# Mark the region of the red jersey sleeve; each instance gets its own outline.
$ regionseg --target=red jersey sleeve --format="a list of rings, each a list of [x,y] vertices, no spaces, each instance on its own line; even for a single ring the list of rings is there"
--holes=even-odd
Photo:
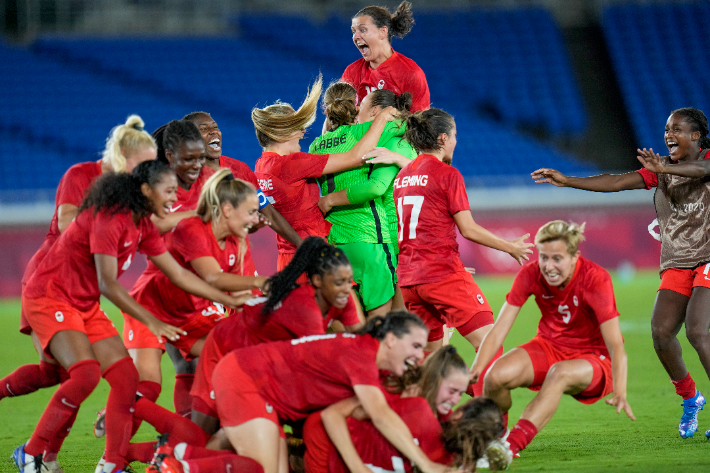
[[[450,173],[448,181],[448,185],[445,194],[447,196],[448,204],[447,202],[449,212],[452,216],[461,211],[470,210],[470,207],[463,178],[461,174],[458,170],[452,168],[454,172]]]
[[[131,218],[129,213],[112,214],[104,210],[102,210],[92,217],[94,221],[90,231],[89,240],[90,254],[103,254],[111,256],[118,257],[118,250],[119,240],[125,231],[127,220]],[[87,209],[86,212],[93,212],[93,209]]]
[[[182,219],[169,236],[169,243],[171,247],[184,258],[185,262],[189,262],[200,257],[214,257],[212,250],[211,233],[198,216],[197,218]]]
[[[150,219],[150,217],[146,217],[140,221],[141,240],[137,250],[148,257],[157,256],[166,252],[167,250],[163,239],[154,223]]]
[[[430,108],[430,94],[427,81],[423,71],[419,70],[417,74],[412,76],[407,89],[412,94],[413,100],[411,108],[411,112],[416,112]]]
[[[329,155],[318,155],[307,153],[292,153],[289,157],[282,165],[282,174],[280,178],[287,182],[296,182],[311,178],[320,177],[328,161]]]
[[[658,184],[658,178],[657,174],[650,171],[644,168],[637,170],[637,171],[642,177],[647,190],[656,187]]]
[[[57,190],[56,199],[56,205],[57,207],[63,204],[71,204],[76,206],[80,206],[83,200],[85,193],[96,175],[88,174],[84,166],[78,165],[74,165],[65,173],[60,182]]]
[[[609,274],[604,272],[595,271],[585,284],[584,292],[585,296],[585,302],[589,305],[596,317],[600,325],[609,320],[619,316],[615,300],[611,278]]]
[[[525,266],[519,271],[514,280],[511,290],[506,297],[506,302],[517,307],[522,307],[533,292],[533,285],[534,281],[533,277],[536,273],[535,265],[530,264]]]

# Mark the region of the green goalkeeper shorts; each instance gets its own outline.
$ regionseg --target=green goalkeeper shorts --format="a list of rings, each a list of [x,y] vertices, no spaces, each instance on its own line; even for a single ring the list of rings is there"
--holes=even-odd
[[[391,249],[382,244],[357,242],[357,243],[338,244],[337,247],[343,250],[350,262],[353,269],[353,278],[356,284],[355,290],[365,311],[374,309],[388,302],[394,295],[394,286],[396,282],[396,269],[393,265],[391,257]]]

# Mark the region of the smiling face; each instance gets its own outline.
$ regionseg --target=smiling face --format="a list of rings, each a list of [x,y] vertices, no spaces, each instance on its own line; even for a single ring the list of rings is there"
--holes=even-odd
[[[229,202],[222,205],[222,214],[226,222],[227,227],[231,235],[241,238],[246,237],[252,227],[258,224],[259,220],[259,202],[256,194],[252,193],[247,196],[235,209]]]
[[[146,183],[141,185],[141,192],[147,197],[151,203],[152,210],[155,215],[162,218],[167,216],[170,212],[170,207],[177,201],[177,179],[175,173],[171,172],[166,172],[161,175],[161,180],[152,186]]]
[[[196,125],[202,136],[206,150],[208,158],[212,160],[218,160],[222,154],[222,134],[215,120],[214,120],[208,115],[201,115],[197,115],[192,121]]]
[[[364,60],[368,62],[381,62],[380,60],[391,48],[388,38],[388,28],[385,26],[378,28],[369,15],[364,15],[352,19],[351,30],[354,43],[361,53]]]
[[[198,141],[186,141],[181,143],[175,151],[165,150],[166,157],[177,175],[179,185],[185,189],[189,189],[194,182],[198,179],[200,172],[205,162],[206,156],[205,146],[202,140]]]
[[[545,280],[550,286],[563,288],[570,281],[580,255],[579,250],[573,256],[568,252],[566,240],[561,239],[537,243],[539,267],[542,274]]]
[[[126,159],[126,172],[131,173],[136,166],[143,162],[155,160],[157,157],[157,150],[155,146],[142,146],[136,150],[132,152],[127,153],[123,153]]]
[[[378,363],[378,369],[389,371],[396,376],[402,376],[409,367],[417,365],[423,358],[423,349],[427,342],[428,331],[416,325],[410,324],[410,331],[399,338],[394,333],[389,332],[381,342],[380,349],[385,351],[385,356]]]
[[[700,132],[692,130],[692,124],[679,114],[673,114],[668,119],[665,128],[664,137],[671,159],[675,161],[681,160],[688,157],[692,151],[699,149]]]
[[[320,301],[325,302],[324,307],[334,307],[338,309],[344,309],[348,302],[353,281],[353,273],[351,265],[340,265],[333,270],[324,274],[322,277],[318,274],[314,274],[311,278],[311,283],[316,289],[316,298]]]
[[[453,407],[459,403],[463,394],[468,387],[469,381],[468,373],[463,372],[456,369],[450,369],[446,377],[442,380],[438,390],[435,404],[438,414],[442,416],[448,415]]]

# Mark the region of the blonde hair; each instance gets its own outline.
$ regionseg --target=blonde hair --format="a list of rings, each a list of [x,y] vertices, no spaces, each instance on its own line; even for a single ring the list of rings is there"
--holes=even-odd
[[[140,116],[136,115],[130,115],[124,124],[116,126],[112,129],[104,150],[102,154],[102,164],[108,166],[116,173],[121,173],[126,172],[126,155],[129,155],[144,147],[151,147],[157,149],[156,143],[152,136],[144,130],[144,123]]]
[[[251,114],[252,121],[254,125],[257,138],[261,146],[265,148],[274,143],[287,142],[293,134],[310,126],[315,120],[322,88],[322,75],[320,74],[307,93],[307,97],[296,112],[290,104],[279,102],[262,109],[254,108]]]
[[[540,228],[537,233],[534,241],[536,245],[542,243],[558,240],[565,240],[568,253],[573,256],[577,253],[580,242],[584,240],[583,234],[586,223],[580,225],[572,222],[569,223],[561,220],[556,220],[547,223]]]
[[[330,84],[323,97],[323,108],[326,113],[330,125],[332,130],[336,130],[339,126],[352,124],[357,116],[358,112],[356,105],[357,93],[354,87],[349,83],[335,81]]]
[[[205,223],[212,222],[218,222],[222,215],[222,204],[229,203],[235,208],[245,201],[248,195],[256,195],[256,191],[251,184],[243,180],[234,178],[230,169],[222,168],[209,178],[205,183],[202,189],[198,203],[196,213]],[[244,267],[244,256],[246,252],[246,240],[243,238],[239,238],[239,257],[242,274]]]

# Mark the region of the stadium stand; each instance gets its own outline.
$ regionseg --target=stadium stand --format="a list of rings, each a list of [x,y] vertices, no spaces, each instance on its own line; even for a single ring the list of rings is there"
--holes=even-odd
[[[710,113],[710,79],[707,74],[706,66],[710,57],[710,40],[704,27],[710,23],[710,3],[706,2],[690,3],[646,4],[630,4],[610,6],[605,10],[602,25],[623,96],[637,139],[641,146],[653,148],[662,152],[666,150],[661,133],[670,112],[675,109],[690,106]]]

